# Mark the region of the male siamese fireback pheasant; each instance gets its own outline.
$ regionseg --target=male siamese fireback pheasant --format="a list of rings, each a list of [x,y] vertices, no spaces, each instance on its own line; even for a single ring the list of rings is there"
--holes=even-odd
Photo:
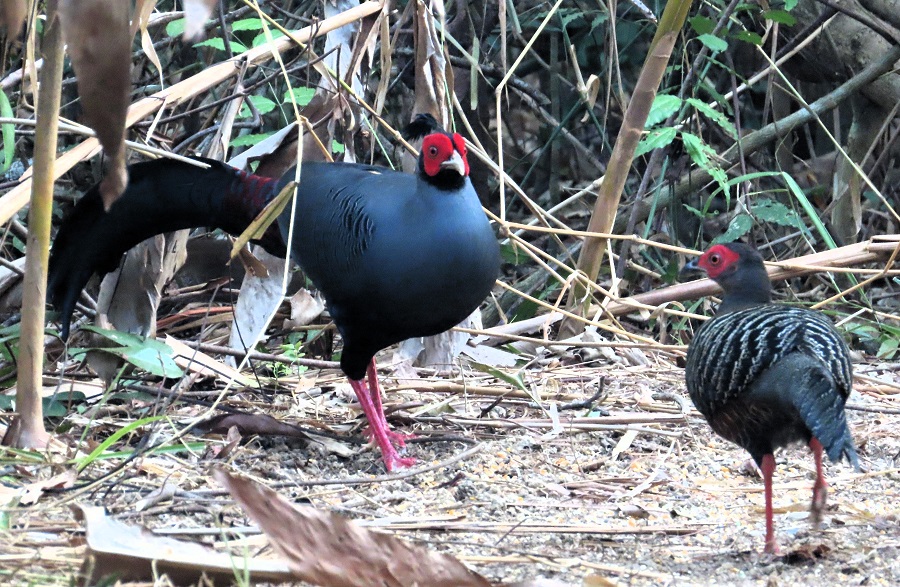
[[[341,367],[359,399],[388,470],[412,464],[414,459],[400,457],[394,445],[404,446],[403,435],[390,431],[382,407],[374,355],[383,348],[406,339],[441,333],[465,319],[488,295],[499,272],[499,246],[470,181],[465,142],[460,135],[445,133],[429,115],[419,115],[407,129],[407,136],[424,136],[417,170],[413,175],[364,164],[304,162],[301,166],[292,239],[289,243],[290,205],[257,242],[274,255],[285,256],[286,249],[322,293],[343,340]],[[275,195],[296,175],[293,169],[277,180],[250,175],[217,161],[202,159],[208,170],[174,160],[157,160],[130,166],[128,188],[108,212],[104,212],[97,187],[85,194],[61,226],[51,252],[48,292],[51,303],[59,310],[62,336],[66,337],[77,297],[93,273],[104,274],[116,268],[123,253],[149,236],[178,229],[211,226],[235,235],[241,233]]]

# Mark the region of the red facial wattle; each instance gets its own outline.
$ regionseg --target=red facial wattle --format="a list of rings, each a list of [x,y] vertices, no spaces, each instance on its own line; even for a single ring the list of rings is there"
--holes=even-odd
[[[467,150],[464,138],[458,134],[453,134],[453,140],[454,144],[462,159],[464,164],[465,174],[463,175],[468,176],[470,171],[468,162],[467,157]]]
[[[714,245],[698,259],[698,266],[705,270],[709,278],[714,279],[720,275],[727,269],[735,264],[740,258],[739,254],[723,245]]]
[[[462,137],[457,134],[452,136],[440,133],[436,133],[423,138],[422,151],[424,170],[427,175],[434,177],[444,168],[445,163],[453,158],[456,152],[462,161],[465,171],[464,175],[468,176],[469,168],[466,156],[465,143]]]

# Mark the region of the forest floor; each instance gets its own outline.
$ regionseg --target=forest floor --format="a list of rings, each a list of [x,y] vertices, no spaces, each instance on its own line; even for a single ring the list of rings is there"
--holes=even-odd
[[[862,471],[856,473],[846,463],[828,464],[829,503],[819,529],[811,528],[807,515],[815,464],[807,448],[794,447],[778,454],[775,487],[776,528],[783,556],[762,556],[764,526],[762,481],[747,465],[748,454],[714,436],[686,397],[682,371],[668,357],[649,353],[643,366],[550,364],[526,376],[526,387],[541,393],[541,406],[512,386],[482,373],[466,371],[464,392],[461,378],[434,377],[400,383],[388,371],[384,378],[389,418],[395,429],[416,434],[406,453],[418,459],[414,475],[387,481],[377,450],[345,439],[360,438],[361,418],[349,387],[336,371],[310,370],[293,380],[288,391],[268,397],[246,391],[228,394],[223,405],[307,426],[325,424],[344,439],[326,444],[279,437],[208,435],[182,438],[192,449],[128,457],[153,427],[147,423],[111,446],[122,454],[93,462],[74,476],[59,454],[34,460],[26,453],[5,452],[0,460],[7,493],[28,485],[26,504],[6,509],[0,552],[0,581],[9,585],[71,585],[85,556],[85,528],[68,507],[74,503],[104,506],[115,520],[182,540],[197,540],[225,549],[222,527],[245,528],[245,543],[232,538],[229,547],[253,545],[252,557],[273,557],[264,540],[233,500],[210,476],[214,462],[272,487],[289,500],[340,513],[433,550],[450,553],[493,582],[546,578],[568,585],[900,585],[900,372],[895,364],[856,364],[857,382],[847,415],[860,452]],[[160,406],[149,396],[134,394],[92,413],[65,416],[62,437],[75,446],[83,436],[88,448]],[[182,424],[205,410],[181,400],[165,408],[168,418],[157,422],[154,434],[164,434],[166,423]],[[568,409],[567,403],[594,395],[605,378],[604,391],[591,408]]]

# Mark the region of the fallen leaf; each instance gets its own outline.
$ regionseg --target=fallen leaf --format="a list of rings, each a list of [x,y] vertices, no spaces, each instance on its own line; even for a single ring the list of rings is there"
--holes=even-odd
[[[26,8],[24,0],[3,0],[0,3],[0,26],[6,27],[8,37],[11,38],[17,35],[20,30],[24,21]]]
[[[109,161],[108,169],[100,189],[106,211],[119,198],[127,183],[127,173],[125,165],[125,125],[131,79],[131,39],[129,21],[131,3],[118,0],[63,0],[58,7],[69,54],[77,76],[77,83],[85,120],[94,129]]]
[[[125,524],[110,518],[102,507],[75,505],[73,509],[77,517],[84,522],[88,549],[82,569],[85,585],[100,584],[99,579],[113,575],[121,582],[140,581],[156,582],[163,573],[168,576],[170,582],[161,583],[179,585],[199,583],[203,575],[216,583],[229,584],[236,583],[236,576],[242,579],[245,572],[253,581],[290,582],[294,578],[284,561],[249,558],[245,555],[233,556],[215,551],[203,545],[155,535],[145,528]]]
[[[255,386],[255,381],[251,378],[244,375],[229,365],[217,360],[203,352],[192,348],[172,336],[166,335],[163,342],[174,351],[174,360],[177,365],[187,371],[210,377],[214,377],[228,381],[233,381],[244,386]]]
[[[178,489],[177,485],[166,480],[162,486],[150,492],[147,496],[135,503],[134,509],[139,512],[159,503],[173,498]]]
[[[234,476],[217,467],[213,472],[214,478],[223,485],[270,539],[273,549],[287,559],[289,565],[299,580],[330,587],[404,587],[414,585],[434,587],[491,587],[488,581],[470,570],[452,556],[433,552],[395,537],[363,528],[345,517],[309,506],[295,506],[272,490],[247,479]]]
[[[300,427],[284,423],[266,414],[223,414],[198,423],[191,429],[196,433],[202,434],[215,433],[228,433],[230,428],[236,427],[242,435],[280,436],[309,439],[309,435]]]
[[[18,503],[23,506],[35,504],[48,489],[67,488],[72,487],[76,478],[76,474],[74,470],[68,470],[64,472],[53,476],[47,479],[40,480],[29,484],[21,488],[21,496]]]
[[[291,314],[290,319],[284,321],[283,330],[296,330],[309,324],[321,315],[325,308],[325,304],[320,297],[312,295],[308,289],[301,288],[290,298]]]

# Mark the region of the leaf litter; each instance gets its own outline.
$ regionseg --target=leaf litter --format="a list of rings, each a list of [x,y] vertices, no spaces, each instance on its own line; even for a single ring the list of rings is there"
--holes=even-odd
[[[413,470],[384,475],[377,451],[365,444],[361,415],[344,390],[337,370],[310,370],[297,378],[280,380],[273,396],[242,389],[225,394],[220,405],[236,415],[213,418],[218,428],[202,437],[198,428],[177,438],[181,425],[209,411],[185,400],[166,406],[148,395],[132,398],[127,410],[103,418],[66,417],[73,447],[82,435],[88,441],[77,460],[63,449],[45,454],[6,450],[3,457],[12,491],[3,492],[6,541],[0,546],[3,568],[18,577],[48,585],[65,583],[81,569],[94,530],[71,514],[69,504],[94,513],[114,540],[146,529],[161,537],[202,544],[232,561],[231,578],[256,564],[326,564],[330,544],[326,539],[315,550],[290,512],[298,505],[325,536],[354,535],[359,569],[378,569],[375,560],[392,560],[394,550],[374,548],[369,540],[396,540],[406,557],[420,562],[448,554],[494,585],[546,578],[564,585],[759,584],[891,584],[900,581],[897,482],[900,478],[897,395],[900,384],[894,365],[862,365],[848,418],[867,467],[860,474],[840,465],[828,465],[829,504],[820,529],[811,528],[807,513],[814,471],[812,458],[801,446],[777,457],[775,510],[786,556],[770,560],[760,555],[764,526],[761,479],[743,467],[748,455],[715,436],[690,405],[684,413],[682,372],[666,354],[648,352],[650,367],[618,364],[563,365],[554,360],[540,370],[508,371],[530,389],[528,394],[489,374],[467,368],[455,377],[387,380],[386,412],[399,430],[415,433],[406,450],[419,461]],[[239,496],[233,497],[212,479],[227,473],[261,504],[282,532],[265,538],[266,526]],[[91,462],[82,456],[115,432],[122,436]],[[276,435],[293,426],[325,435],[332,446],[302,434]],[[122,434],[136,418],[156,411],[167,415]],[[291,582],[259,571],[258,581]],[[190,396],[218,396],[214,389],[189,391]],[[330,577],[314,574],[321,585],[342,585]],[[295,562],[278,556],[286,548],[297,556]]]

